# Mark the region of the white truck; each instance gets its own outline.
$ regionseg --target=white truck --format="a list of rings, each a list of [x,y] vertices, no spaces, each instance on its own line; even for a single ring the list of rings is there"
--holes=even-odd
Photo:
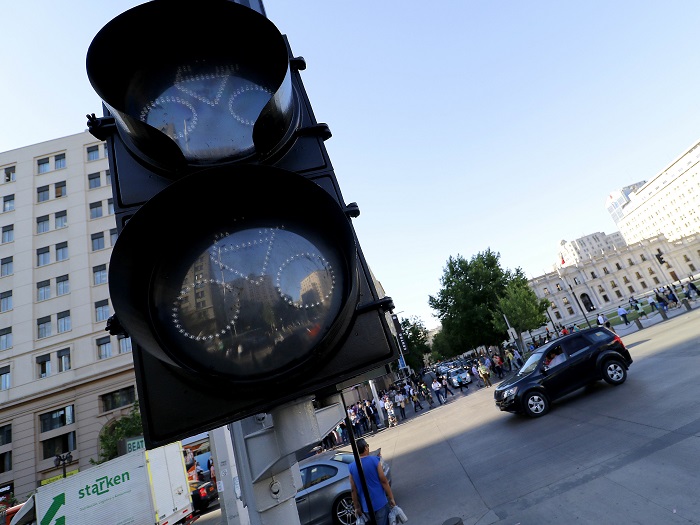
[[[166,525],[185,524],[194,519],[192,503],[185,466],[182,445],[178,442],[151,450],[138,450],[57,481],[40,487],[13,518],[11,525],[93,525],[97,524],[122,525]]]

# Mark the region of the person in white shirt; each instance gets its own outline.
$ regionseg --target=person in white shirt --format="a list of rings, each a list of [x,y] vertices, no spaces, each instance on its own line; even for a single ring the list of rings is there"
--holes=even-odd
[[[566,360],[566,356],[560,348],[559,349],[551,351],[548,356],[549,360],[546,364],[549,368],[552,368],[559,364],[564,362]]]

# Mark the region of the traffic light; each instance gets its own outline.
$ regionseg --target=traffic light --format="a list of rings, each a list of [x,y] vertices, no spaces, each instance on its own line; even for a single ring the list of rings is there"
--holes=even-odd
[[[391,299],[379,295],[350,221],[360,213],[356,205],[344,202],[323,141],[331,136],[327,126],[316,122],[298,71],[305,68],[303,59],[293,57],[286,39],[266,17],[244,6],[223,0],[209,0],[185,10],[166,0],[156,0],[128,10],[107,24],[95,37],[87,53],[88,78],[104,104],[104,118],[89,117],[90,132],[107,142],[119,236],[110,260],[109,283],[115,315],[110,324],[111,332],[131,335],[137,384],[147,446],[154,446],[226,424],[304,396],[328,390],[394,360],[397,349],[388,321]]]
[[[655,256],[656,257],[658,262],[661,264],[665,263],[665,261],[663,257],[663,253],[659,251],[658,252]]]

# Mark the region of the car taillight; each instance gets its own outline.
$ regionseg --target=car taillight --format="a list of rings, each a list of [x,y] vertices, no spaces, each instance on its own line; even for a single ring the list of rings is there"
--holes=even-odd
[[[207,492],[206,487],[200,487],[199,489],[200,497],[205,498],[206,498],[207,494]]]
[[[624,345],[619,335],[615,335],[613,341],[619,344],[624,348]]]

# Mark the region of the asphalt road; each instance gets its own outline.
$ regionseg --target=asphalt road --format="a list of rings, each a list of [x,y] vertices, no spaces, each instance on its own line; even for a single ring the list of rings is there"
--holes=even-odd
[[[700,491],[697,487],[700,458],[700,309],[696,303],[693,312],[677,311],[671,319],[637,330],[631,327],[623,338],[634,359],[626,383],[616,388],[601,381],[554,404],[549,414],[536,420],[497,411],[493,401],[493,389],[469,387],[469,394],[452,397],[447,405],[421,412],[395,428],[384,430],[368,438],[371,448],[382,447],[383,457],[392,463],[394,496],[414,525],[441,525],[450,518],[461,518],[465,525],[507,524],[512,525],[559,524],[700,524]],[[203,517],[198,523],[218,525],[217,510]]]

